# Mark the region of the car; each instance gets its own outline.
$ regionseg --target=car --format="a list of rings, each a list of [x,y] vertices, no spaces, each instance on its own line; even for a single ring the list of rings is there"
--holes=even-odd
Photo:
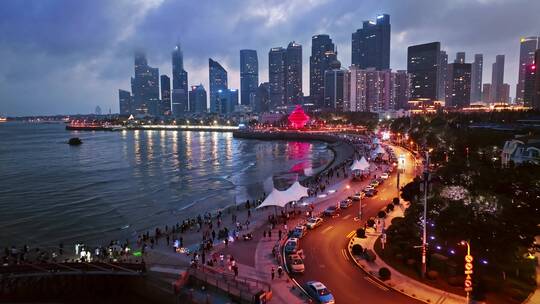
[[[305,270],[305,266],[303,261],[299,254],[292,254],[287,256],[287,264],[290,270],[294,273],[303,273]]]
[[[366,191],[366,196],[368,197],[372,197],[376,195],[379,192],[375,189],[373,189],[369,190],[367,193]]]
[[[354,201],[359,201],[365,197],[365,193],[363,192],[359,192],[357,193],[353,196],[350,198]]]
[[[339,212],[339,208],[337,206],[333,205],[326,208],[323,213],[326,216],[333,216],[335,215]]]
[[[385,172],[386,173],[382,173],[381,176],[382,179],[388,179],[389,178],[389,174]]]
[[[366,193],[372,190],[374,190],[374,187],[370,185],[370,186],[365,187],[363,190],[364,193]]]
[[[328,304],[334,304],[335,302],[333,295],[331,293],[323,283],[316,281],[308,281],[306,284],[306,290],[311,297],[319,303]]]
[[[309,229],[313,229],[322,224],[323,220],[323,219],[318,217],[312,218],[314,217],[307,219],[306,227]]]
[[[284,250],[286,254],[290,254],[295,253],[298,249],[298,245],[299,245],[298,241],[300,241],[296,238],[289,238],[286,243],[284,247]]]
[[[302,225],[298,225],[293,229],[291,233],[291,237],[299,239],[301,238],[307,233],[306,228],[306,227]]]
[[[339,205],[340,209],[345,209],[351,206],[352,204],[352,200],[350,199],[345,199],[347,200],[342,200]]]
[[[370,184],[373,188],[374,188],[378,186],[379,186],[379,182],[376,180],[372,180]]]

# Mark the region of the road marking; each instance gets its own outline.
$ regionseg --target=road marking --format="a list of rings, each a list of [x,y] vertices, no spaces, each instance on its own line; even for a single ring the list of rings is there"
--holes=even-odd
[[[346,253],[345,249],[341,249],[343,250],[341,252],[344,257],[348,262],[349,260],[349,258]]]
[[[438,304],[442,304],[444,301],[445,303],[446,297],[445,295],[441,295],[439,299],[434,303]]]
[[[346,238],[349,239],[354,235],[356,231],[354,230],[352,231],[348,234],[347,234]]]
[[[364,277],[365,281],[366,280],[380,289],[386,291],[390,290],[389,289],[383,285],[379,283],[370,277]]]
[[[334,228],[334,226],[330,226],[328,227],[323,230],[322,231],[321,233],[323,234],[327,232],[333,228]]]
[[[350,218],[352,216],[349,214],[343,217],[344,221],[345,220]]]

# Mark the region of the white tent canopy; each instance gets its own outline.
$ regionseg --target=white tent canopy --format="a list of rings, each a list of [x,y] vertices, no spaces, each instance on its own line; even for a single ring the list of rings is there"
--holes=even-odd
[[[304,197],[308,197],[308,188],[307,188],[303,186],[297,181],[292,185],[285,191],[284,192],[290,200],[291,201],[297,201]]]
[[[359,160],[354,160],[354,161],[351,167],[351,171],[360,170],[362,171],[367,169],[369,168],[369,164],[365,158],[363,157]]]
[[[257,208],[268,206],[276,206],[283,207],[290,202],[299,200],[304,197],[308,197],[308,188],[304,187],[297,181],[286,190],[284,191],[280,191],[274,188],[272,191],[261,204]]]
[[[260,208],[268,206],[277,206],[282,207],[286,205],[289,201],[286,201],[286,197],[284,193],[284,191],[280,191],[276,189],[273,189],[272,191],[265,199],[257,208]]]
[[[386,153],[386,152],[379,144],[376,149],[373,152],[373,154],[382,154]]]

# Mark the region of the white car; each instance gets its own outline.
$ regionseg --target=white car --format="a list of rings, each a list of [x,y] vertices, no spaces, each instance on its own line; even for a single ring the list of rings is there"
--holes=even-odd
[[[381,176],[382,179],[388,179],[389,178],[389,174],[385,172],[386,173],[382,173]]]
[[[323,219],[318,217],[312,218],[314,217],[307,219],[306,227],[309,229],[313,229],[322,224],[323,220]]]
[[[305,270],[305,266],[303,261],[299,255],[297,254],[293,254],[289,255],[287,260],[289,268],[290,268],[293,273],[303,273]]]
[[[370,185],[370,186],[365,187],[363,191],[365,193],[369,192],[370,191],[375,189],[374,187]]]

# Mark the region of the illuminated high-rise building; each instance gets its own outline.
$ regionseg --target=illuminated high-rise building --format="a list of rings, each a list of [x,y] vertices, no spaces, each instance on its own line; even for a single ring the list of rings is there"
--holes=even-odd
[[[411,77],[411,99],[424,99],[437,100],[439,96],[438,93],[438,89],[440,84],[439,79],[441,73],[440,70],[440,42],[433,42],[430,43],[412,46],[408,47],[408,54],[407,71]]]
[[[525,37],[520,39],[520,52],[518,78],[518,82],[516,88],[516,102],[523,102],[524,96],[526,72],[527,66],[528,66],[534,63],[535,51],[540,48],[540,37]]]
[[[258,59],[256,50],[249,50],[245,49],[240,51],[240,83],[241,87],[240,104],[248,106],[252,105],[258,86],[258,70]]]
[[[284,48],[280,47],[275,47],[277,48],[272,48],[269,52],[269,84],[271,107],[273,109],[279,107],[285,106],[286,78],[286,52]]]
[[[476,102],[482,100],[482,88],[483,66],[483,54],[475,54],[471,69],[471,99],[470,97],[471,102]]]
[[[325,34],[321,34],[312,36],[312,43],[310,61],[310,94],[311,100],[320,108],[324,103],[324,91],[325,83],[324,79],[325,71],[329,70],[329,64],[337,59],[334,44],[329,36]]]
[[[172,58],[172,76],[173,80],[172,99],[172,109],[173,115],[178,116],[184,114],[188,109],[188,75],[187,71],[185,71],[183,63],[183,53],[179,44],[177,44],[174,49],[171,56]]]
[[[171,87],[170,78],[166,75],[161,75],[160,79],[161,87],[161,98],[159,104],[159,115],[170,115],[172,111],[171,110]]]
[[[227,71],[222,67],[220,63],[209,58],[209,73],[210,107],[210,113],[223,113],[221,109],[222,104],[218,95],[219,91],[225,92],[228,88],[228,78]]]
[[[286,50],[285,65],[286,76],[285,81],[285,96],[287,105],[297,104],[301,103],[303,98],[302,87],[302,46],[294,41],[290,42]]]
[[[363,21],[363,27],[352,34],[351,64],[357,66],[362,69],[369,68],[374,68],[377,70],[382,70],[389,69],[390,65],[390,41],[391,33],[390,16],[387,14],[383,14],[377,16],[375,21]]]

